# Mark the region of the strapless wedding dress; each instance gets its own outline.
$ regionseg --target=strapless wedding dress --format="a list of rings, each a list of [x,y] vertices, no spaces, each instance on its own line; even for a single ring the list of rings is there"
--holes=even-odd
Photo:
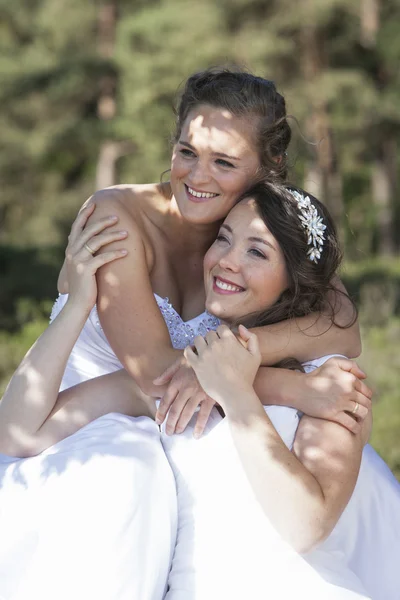
[[[100,418],[38,456],[20,460],[0,456],[0,600],[54,599],[154,600],[163,598],[177,531],[177,540],[169,580],[168,600],[207,600],[244,597],[286,599],[289,593],[301,598],[394,600],[399,598],[399,578],[397,568],[400,495],[399,487],[388,469],[370,447],[365,449],[359,480],[351,501],[332,535],[307,562],[282,542],[255,501],[233,446],[228,425],[214,410],[205,435],[200,441],[192,439],[193,421],[184,435],[168,437],[148,417],[135,419],[114,413]],[[84,380],[120,369],[121,365],[108,343],[99,322],[97,311],[93,309],[68,362],[61,389]],[[218,321],[206,312],[185,324],[167,300],[155,296],[176,348],[183,348],[197,336],[217,327]],[[287,445],[291,446],[299,419],[297,411],[282,407],[269,407],[267,411]],[[65,303],[67,296],[60,296],[53,310],[53,319]]]
[[[259,573],[263,574],[262,581],[267,581],[273,569],[268,569],[265,560],[270,547],[264,543],[266,535],[260,535],[267,523],[265,516],[260,514],[232,444],[227,423],[222,421],[219,413],[214,409],[202,440],[192,440],[194,419],[183,435],[168,437],[162,432],[161,439],[174,473],[177,485],[179,518],[178,538],[169,583],[168,600],[212,599],[217,593],[218,582],[225,587],[220,589],[220,597],[227,596],[228,582],[236,581],[229,593],[239,595],[240,581],[244,590],[247,581],[253,581],[253,599],[259,594],[264,597],[264,584],[261,593]],[[364,451],[358,481],[352,497],[333,533],[316,551],[306,556],[307,561],[329,582],[349,589],[377,600],[400,600],[400,571],[397,566],[400,559],[400,486],[388,468],[371,446],[367,445]],[[100,325],[96,308],[94,308],[72,353],[63,380],[63,386],[67,387],[85,379],[122,368],[108,342]],[[155,295],[156,300],[167,325],[174,347],[182,349],[193,342],[195,336],[216,328],[220,322],[207,312],[185,323],[167,300]],[[297,411],[284,407],[267,407],[266,410],[287,446],[291,447],[299,420]],[[230,500],[223,507],[217,504],[211,513],[207,509],[230,488]],[[292,556],[291,551],[283,553],[281,547],[280,558],[290,556],[304,574],[305,570]],[[66,300],[66,296],[60,296],[54,310],[56,314]],[[307,369],[315,368],[330,357],[325,357],[308,365]],[[247,495],[247,501],[239,501],[239,490]],[[253,518],[253,528],[246,525],[248,518]],[[224,482],[230,472],[230,487]],[[258,556],[264,556],[260,563],[253,559]],[[226,576],[222,576],[224,563],[226,567]],[[277,564],[274,573],[281,573]],[[289,565],[281,559],[280,565]],[[300,584],[295,592],[299,596]],[[249,550],[259,548],[260,552]]]

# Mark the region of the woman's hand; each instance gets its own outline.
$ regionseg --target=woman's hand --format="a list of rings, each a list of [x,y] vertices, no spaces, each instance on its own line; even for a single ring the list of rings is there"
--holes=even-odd
[[[183,432],[197,409],[199,407],[194,433],[194,438],[199,438],[203,433],[211,412],[215,404],[214,400],[208,397],[200,385],[196,376],[193,370],[189,365],[186,359],[183,356],[172,365],[159,377],[153,382],[157,385],[164,385],[169,382],[168,388],[161,401],[156,414],[156,422],[160,425],[165,419],[168,413],[166,425],[166,433],[170,435]]]
[[[344,358],[335,357],[330,359],[313,371],[304,375],[305,389],[298,389],[299,399],[299,408],[309,416],[337,422],[355,434],[360,431],[362,423],[372,408],[372,391],[363,381],[366,377],[365,373],[361,370],[355,362]]]
[[[194,342],[195,351],[189,347],[185,349],[185,356],[188,362],[195,372],[198,380],[205,392],[226,411],[226,407],[230,405],[232,401],[242,400],[249,392],[253,393],[253,383],[261,361],[261,356],[256,335],[249,332],[244,326],[240,325],[239,329],[240,341],[227,326],[222,325],[215,331],[208,332],[205,338],[197,337]]]
[[[100,248],[112,242],[124,239],[127,235],[125,231],[109,231],[108,228],[116,224],[118,218],[113,216],[107,217],[85,228],[86,223],[95,209],[96,204],[92,203],[80,211],[72,226],[65,254],[69,296],[68,300],[69,304],[77,304],[88,311],[94,306],[97,296],[96,272],[101,266],[123,257],[128,253],[125,249],[121,249],[103,253],[97,256],[93,256]]]

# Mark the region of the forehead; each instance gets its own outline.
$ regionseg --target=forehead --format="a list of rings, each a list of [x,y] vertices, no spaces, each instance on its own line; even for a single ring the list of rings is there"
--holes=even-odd
[[[251,150],[256,151],[254,140],[255,138],[256,119],[249,117],[238,117],[234,115],[226,109],[217,108],[207,105],[201,105],[190,111],[183,125],[181,137],[194,145],[198,145],[211,146],[212,151],[214,146],[219,146],[214,150],[224,152],[228,154],[232,153],[233,146],[237,150],[245,152]]]
[[[256,205],[253,199],[244,199],[234,207],[232,209],[224,221],[224,223],[228,225],[235,231],[235,229],[248,230],[249,235],[271,235],[267,226],[259,215]]]

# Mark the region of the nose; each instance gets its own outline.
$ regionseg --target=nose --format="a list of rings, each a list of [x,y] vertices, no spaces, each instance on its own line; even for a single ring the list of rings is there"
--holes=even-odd
[[[229,247],[220,258],[219,263],[220,268],[227,271],[238,273],[240,269],[240,264],[237,250],[233,247]]]
[[[190,173],[190,180],[193,186],[198,186],[202,184],[210,181],[210,175],[208,167],[205,162],[198,159],[192,167]]]

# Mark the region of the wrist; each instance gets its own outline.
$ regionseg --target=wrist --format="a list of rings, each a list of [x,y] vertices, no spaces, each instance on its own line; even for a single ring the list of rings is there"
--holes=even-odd
[[[241,390],[232,391],[230,395],[224,395],[224,398],[217,399],[217,402],[221,405],[228,420],[239,423],[245,423],[250,421],[255,416],[265,415],[265,412],[260,400],[253,388],[249,387],[248,389],[244,388]]]
[[[64,319],[66,317],[73,323],[79,324],[83,326],[90,314],[92,308],[83,305],[81,301],[68,298],[63,308],[60,313],[64,315]]]

